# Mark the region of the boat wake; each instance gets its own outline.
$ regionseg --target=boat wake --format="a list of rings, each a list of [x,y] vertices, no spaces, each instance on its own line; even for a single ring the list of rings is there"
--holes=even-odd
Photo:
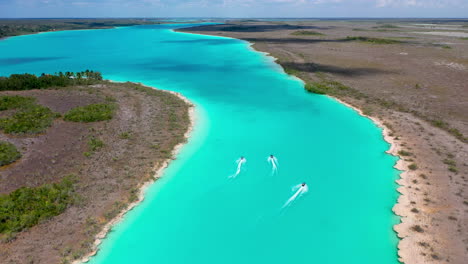
[[[278,170],[278,162],[277,158],[272,155],[270,155],[267,160],[271,164],[272,168],[272,174],[276,174]]]
[[[231,178],[235,178],[241,173],[243,165],[244,164],[246,163],[246,159],[243,157],[239,158],[236,162],[237,166],[236,173],[228,177]]]
[[[297,199],[303,195],[304,194],[308,192],[308,188],[307,184],[303,183],[293,187],[293,191],[295,191],[295,192],[287,201],[283,206],[282,209],[287,207]]]

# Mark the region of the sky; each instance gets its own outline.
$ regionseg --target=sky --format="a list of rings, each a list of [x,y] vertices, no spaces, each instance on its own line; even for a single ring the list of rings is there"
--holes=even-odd
[[[468,17],[468,0],[190,0],[186,1],[182,0],[0,0],[0,18],[6,18],[25,17],[29,18],[44,17],[172,17],[233,17],[238,18],[261,17],[308,17],[312,18],[327,17],[427,17],[464,18]]]

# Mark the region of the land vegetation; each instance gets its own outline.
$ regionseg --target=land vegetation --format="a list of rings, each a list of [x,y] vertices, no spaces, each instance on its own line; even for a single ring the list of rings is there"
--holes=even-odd
[[[0,91],[16,91],[20,90],[43,89],[58,87],[64,87],[74,85],[89,85],[94,84],[102,80],[101,73],[88,70],[81,72],[60,72],[53,74],[42,74],[38,76],[31,74],[13,74],[8,77],[0,77]]]
[[[401,41],[393,39],[377,38],[370,37],[356,36],[347,36],[346,39],[348,41],[358,41],[366,43],[375,44],[396,44],[401,43]]]
[[[14,239],[15,234],[25,229],[33,226],[40,222],[51,218],[63,212],[73,201],[74,196],[73,191],[73,180],[71,176],[63,178],[59,183],[47,184],[35,188],[27,187],[23,187],[18,189],[7,195],[0,195],[0,225],[0,231],[3,241],[8,241]]]
[[[175,146],[186,141],[184,136],[190,124],[188,104],[176,95],[131,83],[115,83],[103,81],[99,72],[86,71],[79,73],[60,73],[37,76],[26,74],[18,74],[0,78],[0,249],[0,263],[68,263],[79,258],[93,250],[95,235],[110,221],[131,203],[138,200],[139,189],[144,183],[155,179],[155,173],[171,156]]]
[[[466,110],[467,95],[468,43],[456,36],[452,37],[422,34],[440,28],[453,28],[457,31],[465,31],[467,20],[390,19],[384,20],[342,21],[278,21],[274,23],[262,21],[239,22],[235,21],[222,25],[214,25],[182,29],[186,32],[232,37],[251,41],[255,49],[272,54],[283,67],[286,73],[299,77],[305,82],[305,90],[313,96],[331,96],[361,110],[361,113],[379,120],[386,129],[386,138],[393,143],[392,153],[401,157],[396,167],[404,172],[397,181],[399,185],[398,191],[402,194],[393,210],[401,217],[402,223],[393,227],[401,239],[399,246],[399,256],[401,261],[408,264],[417,263],[464,263],[468,257],[466,246],[468,236],[467,205],[468,165],[465,160],[468,155],[467,137],[468,133],[468,116]],[[319,37],[295,34],[299,30],[313,30],[327,35]],[[428,27],[420,24],[430,24],[434,26]]]
[[[8,142],[2,141],[0,141],[0,166],[2,166],[10,164],[17,160],[21,157],[21,154],[14,145]]]
[[[325,34],[315,31],[303,30],[299,30],[301,31],[296,31],[292,33],[291,34],[291,35],[302,36],[324,36]]]

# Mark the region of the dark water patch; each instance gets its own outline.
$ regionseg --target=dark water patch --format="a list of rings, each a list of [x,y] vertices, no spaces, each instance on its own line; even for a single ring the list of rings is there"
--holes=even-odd
[[[13,58],[6,58],[0,59],[0,65],[5,66],[12,65],[16,65],[30,63],[44,61],[57,60],[64,59],[67,57],[17,57]]]

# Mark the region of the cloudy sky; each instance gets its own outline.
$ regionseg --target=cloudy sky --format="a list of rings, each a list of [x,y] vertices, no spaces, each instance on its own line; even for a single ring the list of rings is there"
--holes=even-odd
[[[459,17],[468,17],[468,0],[0,0],[0,17],[131,17]]]

